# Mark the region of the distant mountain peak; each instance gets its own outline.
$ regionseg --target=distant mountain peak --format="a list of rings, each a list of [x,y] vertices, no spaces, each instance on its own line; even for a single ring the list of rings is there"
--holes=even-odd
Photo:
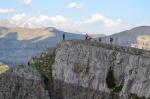
[[[150,26],[148,26],[142,25],[144,26],[140,26],[132,28],[131,30],[135,29],[139,29],[144,28],[145,29],[146,28],[150,28]]]
[[[64,31],[59,30],[53,27],[46,27],[45,30],[52,32],[61,32],[59,31],[64,32]]]

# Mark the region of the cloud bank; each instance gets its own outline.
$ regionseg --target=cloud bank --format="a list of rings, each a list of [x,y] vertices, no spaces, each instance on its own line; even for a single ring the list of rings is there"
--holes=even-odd
[[[39,17],[34,17],[30,15],[23,13],[21,14],[14,15],[11,19],[13,19],[11,20],[17,23],[19,22],[30,23],[34,23],[38,25],[41,24],[44,26],[47,25],[53,25],[58,24],[56,25],[60,24],[64,26],[68,26],[72,24],[73,25],[87,25],[94,24],[98,22],[100,22],[100,24],[99,25],[111,27],[120,25],[121,23],[121,19],[118,19],[115,21],[111,19],[106,17],[103,15],[96,13],[92,15],[91,16],[91,17],[85,20],[81,21],[74,21],[66,18],[60,15],[53,16],[41,15],[37,16]]]
[[[80,21],[76,20],[72,20],[60,15],[52,16],[44,15],[40,15],[36,17],[23,13],[22,14],[18,14],[14,15],[11,19],[11,23],[15,24],[16,26],[23,27],[33,28],[42,27],[53,27],[64,30],[71,32],[72,30],[75,31],[81,31],[89,33],[109,33],[113,31],[114,32],[119,30],[118,27],[120,27],[122,23],[121,19],[114,20],[105,16],[101,14],[96,13],[92,15],[87,19]]]
[[[134,25],[128,24],[130,25],[124,24],[123,24],[121,19],[114,20],[103,15],[98,13],[96,13],[92,15],[88,18],[84,20],[78,21],[80,20],[72,20],[60,15],[52,16],[44,15],[40,15],[36,17],[28,14],[23,13],[21,14],[17,14],[15,15],[9,20],[0,19],[0,26],[16,27],[16,26],[20,27],[33,28],[39,28],[50,27],[54,27],[64,31],[78,33],[86,34],[84,33],[95,34],[111,34],[115,33],[128,29],[132,28],[138,25]]]

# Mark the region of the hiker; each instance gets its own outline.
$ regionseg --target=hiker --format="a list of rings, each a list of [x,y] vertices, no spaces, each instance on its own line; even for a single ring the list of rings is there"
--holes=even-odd
[[[88,38],[88,34],[85,35],[85,40],[89,39]]]
[[[114,39],[110,37],[110,44],[112,44],[113,40]]]
[[[99,42],[101,42],[101,37],[99,37]]]
[[[30,66],[30,62],[28,62],[28,66]]]
[[[65,34],[63,32],[63,40],[65,40]]]
[[[89,41],[93,39],[92,38],[90,35],[89,40]]]

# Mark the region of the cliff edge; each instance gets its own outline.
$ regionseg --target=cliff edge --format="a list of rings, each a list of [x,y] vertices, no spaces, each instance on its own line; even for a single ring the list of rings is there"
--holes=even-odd
[[[71,40],[69,41],[63,41],[54,48],[50,49],[52,48],[47,49],[41,53],[37,54],[29,59],[28,65],[31,66],[25,66],[21,69],[11,69],[7,72],[1,75],[0,74],[0,79],[7,79],[3,76],[10,74],[11,75],[16,75],[22,78],[28,79],[32,79],[32,81],[39,81],[37,86],[40,84],[42,86],[37,91],[37,87],[34,87],[33,88],[34,91],[28,90],[27,93],[31,92],[32,94],[37,93],[35,99],[39,99],[39,93],[41,93],[43,97],[48,97],[46,98],[40,98],[45,99],[49,98],[54,99],[148,99],[150,96],[150,75],[149,71],[150,67],[150,51],[128,47],[124,47],[116,45],[105,44],[97,42],[88,41],[80,40]],[[27,77],[22,71],[26,70],[28,67],[31,73],[33,72],[31,68],[36,68],[37,72],[34,76],[30,76],[27,71]],[[4,96],[1,92],[3,92],[3,85],[7,90],[10,88],[2,83],[7,81],[3,80],[0,80],[0,94]],[[21,81],[18,79],[12,77],[14,76],[9,76],[8,83],[12,80],[10,79],[15,79],[14,84],[20,84]],[[27,80],[23,80],[25,83],[21,86],[26,85]],[[23,86],[22,90],[26,89],[27,86]],[[8,73],[11,71],[17,71],[14,73]],[[25,92],[20,90],[16,92],[21,92]],[[12,91],[8,90],[7,94]],[[21,99],[26,99],[25,97]],[[38,83],[33,83],[36,84]],[[10,98],[13,99],[15,98]]]

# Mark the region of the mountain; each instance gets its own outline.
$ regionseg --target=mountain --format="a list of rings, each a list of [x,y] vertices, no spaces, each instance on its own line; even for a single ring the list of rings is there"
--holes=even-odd
[[[84,39],[84,36],[79,34],[70,33],[61,31],[52,27],[44,28],[36,28],[36,29],[17,27],[10,28],[4,27],[0,27],[0,61],[10,66],[13,66],[18,64],[22,64],[26,63],[26,62],[28,58],[36,53],[41,52],[43,49],[54,46],[59,42],[61,42],[62,38],[62,35],[64,32],[67,40],[74,39]]]
[[[149,63],[150,65],[150,51],[146,50],[129,47],[116,45],[107,44],[96,42],[81,40],[71,40],[67,41],[63,41],[53,48],[49,48],[38,54],[34,55],[29,62],[29,66],[17,66],[12,68],[5,73],[0,76],[0,97],[3,99],[150,99],[150,74],[149,72],[150,68]]]
[[[136,47],[132,45],[136,44],[138,41],[138,37],[144,35],[150,35],[150,26],[139,26],[141,27],[136,27],[132,29],[128,30],[118,33],[116,33],[112,35],[107,36],[102,38],[102,42],[109,43],[109,38],[112,37],[113,39],[113,44],[121,45],[126,46],[131,46]]]

